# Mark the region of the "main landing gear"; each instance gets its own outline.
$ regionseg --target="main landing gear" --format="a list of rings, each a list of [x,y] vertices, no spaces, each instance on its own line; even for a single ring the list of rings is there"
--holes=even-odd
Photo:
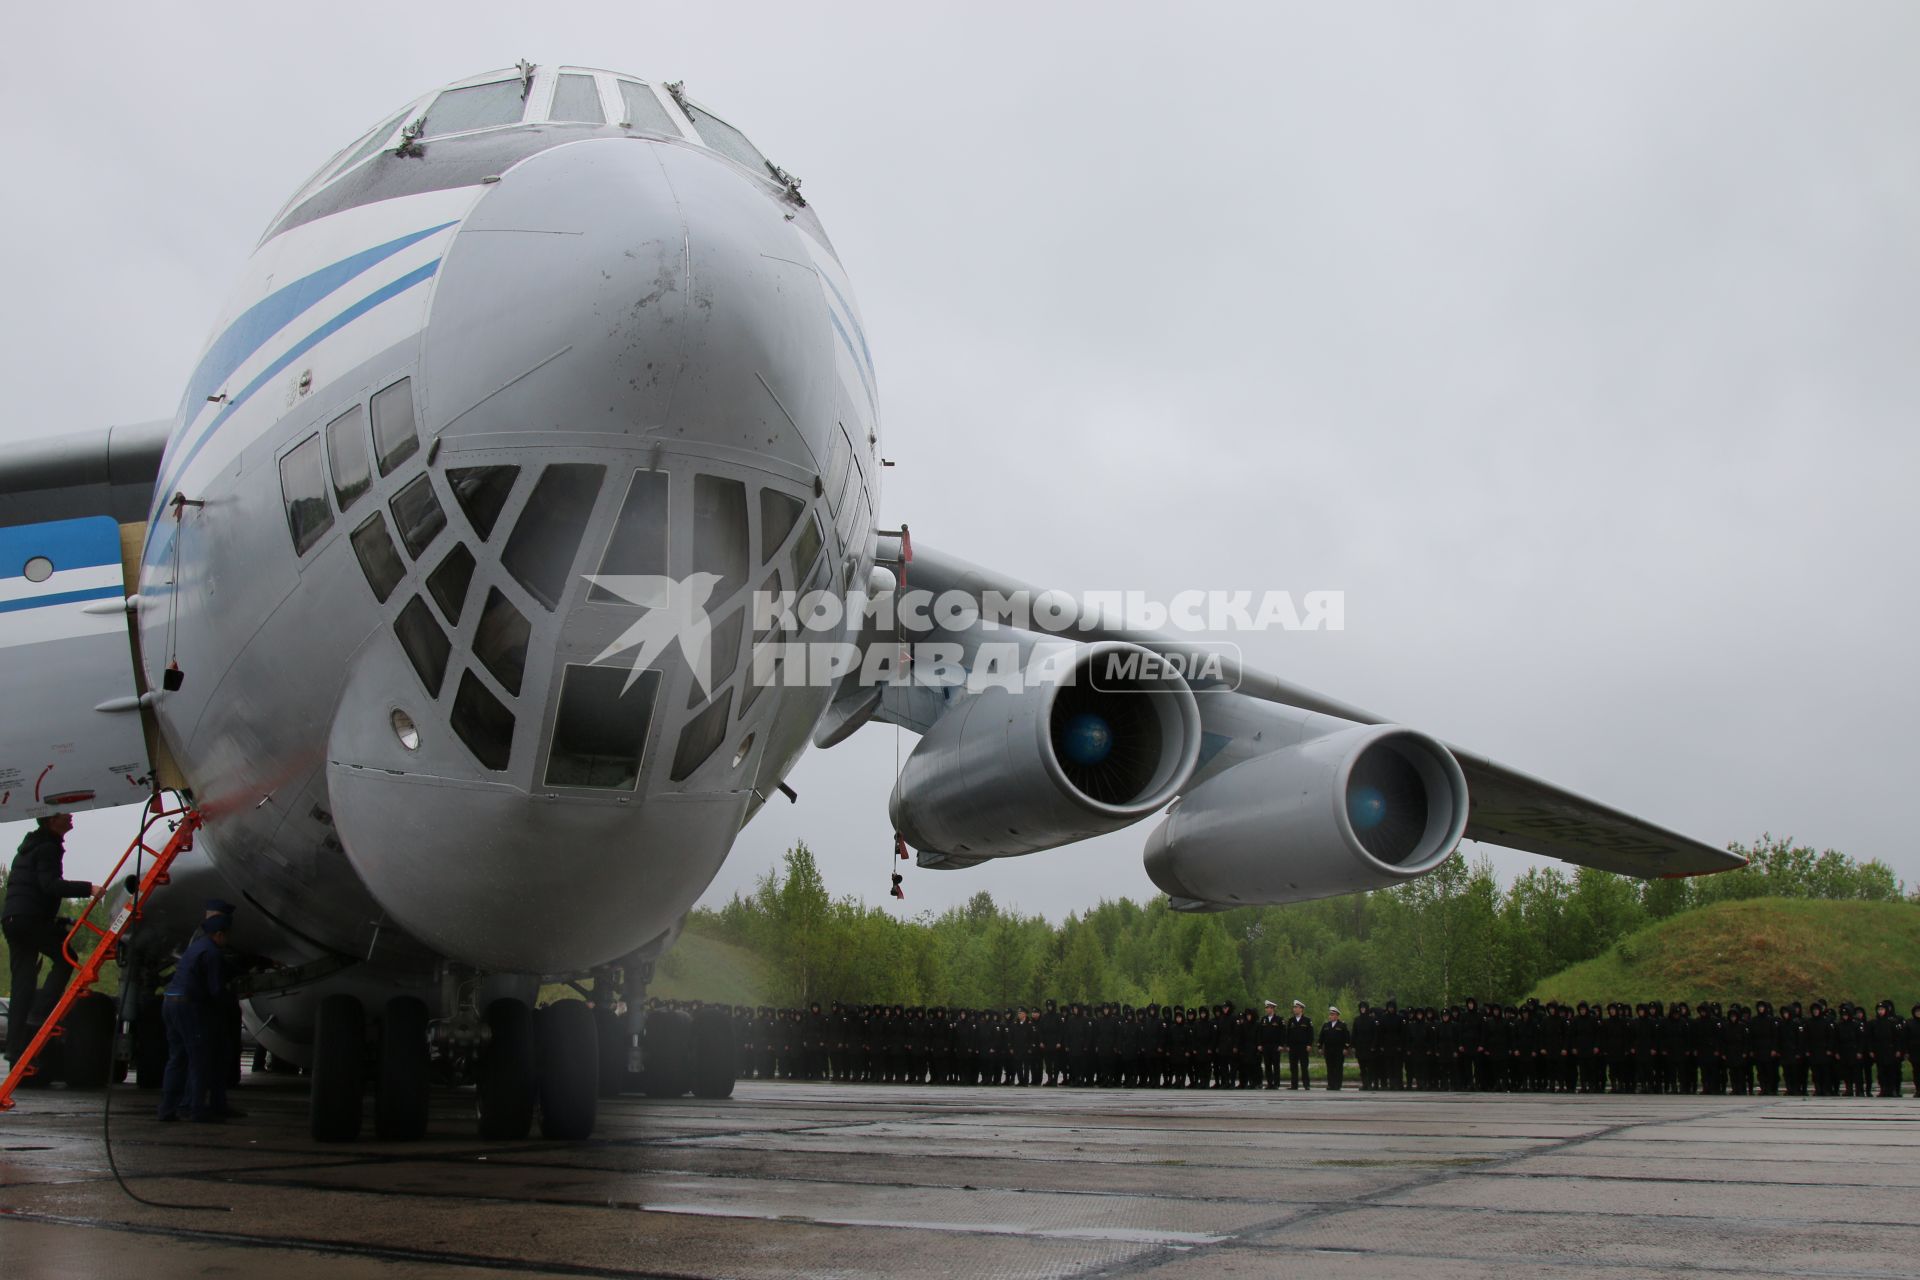
[[[536,1010],[519,993],[533,994],[531,979],[465,977],[443,973],[437,1007],[452,1012],[434,1019],[428,999],[409,994],[391,996],[375,1009],[350,992],[336,992],[321,999],[315,1016],[309,1106],[309,1131],[316,1141],[345,1142],[361,1138],[367,1093],[373,1096],[374,1137],[388,1141],[416,1140],[428,1133],[433,1082],[474,1085],[478,1136],[489,1141],[529,1137],[537,1120],[542,1137],[576,1141],[593,1135],[601,1098],[636,1090],[654,1098],[727,1098],[734,1092],[735,1050],[730,1016],[726,1008],[704,1008],[696,1014],[662,1009],[641,1013],[626,1002],[612,972],[596,973],[591,1000],[563,999]]]
[[[596,1122],[601,1080],[601,1052],[595,1014],[584,1002],[566,1000],[535,1012],[523,999],[503,997],[489,1001],[468,1036],[462,1037],[457,1014],[441,1037],[453,1059],[469,1062],[476,1090],[478,1135],[491,1141],[528,1137],[537,1116],[544,1137],[569,1140],[589,1138]],[[401,1141],[423,1138],[428,1130],[435,1036],[424,1000],[410,995],[387,999],[379,1017],[371,1021],[357,996],[338,992],[322,999],[316,1017],[309,1101],[309,1132],[316,1141],[349,1142],[361,1137],[366,1093],[373,1093],[374,1135],[382,1140]]]

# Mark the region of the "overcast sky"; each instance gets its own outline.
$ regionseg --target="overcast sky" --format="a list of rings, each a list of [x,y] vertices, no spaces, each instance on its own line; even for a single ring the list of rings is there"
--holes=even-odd
[[[413,4],[314,6],[33,5],[10,14],[0,351],[3,440],[168,416],[230,285],[270,216],[321,161],[405,102],[442,82],[528,57],[679,80],[803,180],[858,289],[883,395],[886,524],[1009,574],[1066,588],[1343,590],[1347,630],[1240,637],[1257,664],[1717,844],[1773,832],[1885,862],[1920,882],[1920,853],[1900,807],[1920,776],[1913,638],[1920,633],[1920,307],[1919,9],[1904,5],[646,5]],[[872,727],[796,770],[797,807],[777,801],[746,830],[707,902],[749,885],[797,838],[816,848],[832,890],[884,902],[896,731]],[[956,874],[907,870],[905,913],[944,907],[977,891],[1054,917],[1109,896],[1154,894],[1138,860],[1147,824],[1098,841]],[[135,821],[126,810],[81,816],[69,869],[95,874]],[[1508,874],[1537,860],[1496,852]]]

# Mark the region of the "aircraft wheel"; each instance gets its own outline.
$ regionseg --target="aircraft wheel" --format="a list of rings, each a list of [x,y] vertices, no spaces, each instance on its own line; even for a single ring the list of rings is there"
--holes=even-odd
[[[116,1002],[101,992],[91,992],[75,1000],[63,1018],[65,1079],[70,1089],[98,1089],[106,1087],[111,1073],[116,1027]]]
[[[598,1091],[601,1098],[615,1098],[627,1090],[631,1083],[628,1062],[631,1038],[624,1019],[603,1008],[595,1011],[598,1065]]]
[[[492,1036],[480,1056],[478,1067],[479,1135],[484,1138],[517,1140],[529,1135],[536,1096],[536,1081],[531,1011],[523,1001],[504,997],[491,1002],[484,1015]]]
[[[426,1133],[429,1108],[429,1070],[428,1015],[426,1005],[417,997],[399,996],[387,1000],[380,1038],[375,1107],[376,1135],[383,1140],[416,1140]]]
[[[149,992],[137,998],[132,1030],[132,1051],[134,1075],[137,1086],[142,1089],[156,1090],[162,1087],[168,1054],[167,1036],[164,1024],[162,998]]]
[[[563,1000],[550,1005],[536,1014],[535,1029],[539,1052],[539,1090],[542,1132],[545,1137],[564,1140],[585,1139],[591,1135],[596,1121],[600,1071],[597,1027],[593,1011],[581,1000]]]
[[[647,1096],[657,1098],[677,1098],[690,1091],[693,1084],[693,1043],[691,1018],[683,1011],[653,1010],[646,1015],[642,1041],[642,1090]]]
[[[700,1098],[721,1099],[730,1097],[734,1090],[736,1046],[730,1010],[705,1006],[694,1015],[692,1027],[692,1092]]]
[[[338,993],[323,998],[316,1015],[309,1102],[309,1130],[315,1141],[350,1141],[359,1137],[362,1123],[362,1099],[366,1075],[365,1012],[359,1000],[350,994]]]

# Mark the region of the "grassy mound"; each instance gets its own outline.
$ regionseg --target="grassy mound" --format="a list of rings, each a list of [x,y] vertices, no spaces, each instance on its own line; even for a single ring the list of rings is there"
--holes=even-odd
[[[648,998],[716,1001],[736,1005],[757,1005],[771,1003],[762,993],[768,989],[766,963],[747,949],[691,932],[682,934],[656,965],[655,976],[645,992]],[[580,997],[578,993],[564,983],[543,985],[540,995],[541,1003]]]
[[[692,932],[684,932],[656,966],[656,974],[646,994],[664,999],[696,999],[757,1006],[769,1002],[764,993],[769,987],[766,962],[745,948]]]
[[[1910,903],[1758,899],[1718,904],[1680,914],[1629,935],[1600,956],[1572,966],[1542,981],[1530,994],[1542,1000],[1579,1001],[1707,1000],[1748,1003],[1763,998],[1778,1004],[1794,999],[1849,1000],[1871,1006],[1881,998],[1892,998],[1902,1010],[1920,997],[1920,907]]]

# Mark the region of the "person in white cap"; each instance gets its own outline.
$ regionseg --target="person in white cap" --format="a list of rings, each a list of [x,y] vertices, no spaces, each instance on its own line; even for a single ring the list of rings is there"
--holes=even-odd
[[[1319,1030],[1319,1044],[1326,1064],[1327,1078],[1326,1088],[1331,1092],[1342,1088],[1346,1054],[1351,1042],[1351,1031],[1347,1024],[1342,1021],[1337,1007],[1329,1006],[1327,1022]]]
[[[1296,998],[1292,1003],[1292,1015],[1285,1028],[1289,1059],[1291,1090],[1310,1089],[1310,1057],[1315,1039],[1315,1026],[1305,1011],[1304,1003]]]

